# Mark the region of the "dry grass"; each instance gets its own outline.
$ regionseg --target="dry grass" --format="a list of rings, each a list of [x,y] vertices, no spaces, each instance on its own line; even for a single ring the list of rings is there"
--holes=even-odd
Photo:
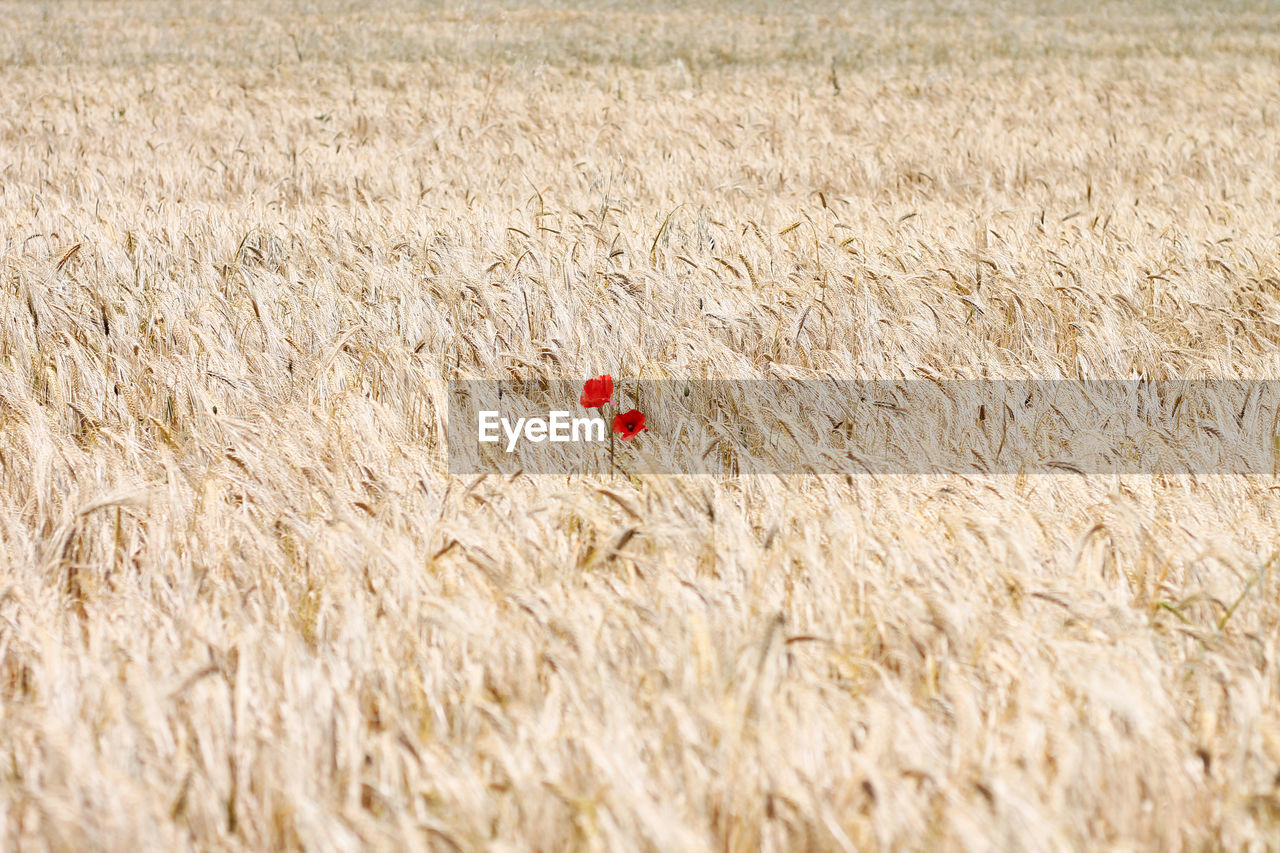
[[[1133,477],[557,480],[449,479],[441,439],[445,381],[454,376],[722,376],[1280,377],[1280,128],[1277,15],[1267,7],[897,8],[824,13],[545,8],[266,6],[230,0],[217,6],[139,3],[3,4],[0,67],[0,810],[8,849],[1015,849],[1275,847],[1280,844],[1279,493],[1270,479]]]

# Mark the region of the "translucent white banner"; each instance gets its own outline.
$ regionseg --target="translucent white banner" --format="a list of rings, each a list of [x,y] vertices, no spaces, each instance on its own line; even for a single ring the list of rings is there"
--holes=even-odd
[[[448,434],[450,471],[458,474],[488,472],[546,474],[602,473],[611,469],[630,474],[782,474],[1021,473],[1276,474],[1280,456],[1280,380],[1019,380],[791,381],[677,380],[612,382],[604,399],[604,382],[495,380],[451,382]]]

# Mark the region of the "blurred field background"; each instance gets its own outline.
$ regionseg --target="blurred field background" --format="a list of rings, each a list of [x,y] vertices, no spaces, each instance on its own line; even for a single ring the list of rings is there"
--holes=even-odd
[[[1280,846],[1279,479],[1057,476],[701,479],[450,478],[445,472],[444,383],[454,377],[697,377],[1280,378],[1280,11],[1268,4],[1133,3],[668,6],[92,2],[0,3],[0,646],[0,847],[16,850],[305,850],[1266,849]]]

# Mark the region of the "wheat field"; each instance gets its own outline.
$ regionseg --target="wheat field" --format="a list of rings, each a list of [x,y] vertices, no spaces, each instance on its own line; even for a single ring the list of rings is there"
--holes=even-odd
[[[0,848],[11,850],[868,850],[1274,849],[1280,845],[1280,479],[1259,476],[459,477],[446,473],[445,388],[455,378],[1122,378],[1280,378],[1280,11],[1265,4],[938,4],[807,6],[385,4],[81,1],[44,5],[6,0],[0,53]]]

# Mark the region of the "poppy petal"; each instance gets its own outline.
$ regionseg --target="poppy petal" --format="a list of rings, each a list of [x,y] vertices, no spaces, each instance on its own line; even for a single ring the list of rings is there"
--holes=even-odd
[[[584,384],[584,388],[580,398],[580,404],[587,408],[596,408],[601,407],[611,402],[614,384],[611,375],[605,374],[588,380]]]

